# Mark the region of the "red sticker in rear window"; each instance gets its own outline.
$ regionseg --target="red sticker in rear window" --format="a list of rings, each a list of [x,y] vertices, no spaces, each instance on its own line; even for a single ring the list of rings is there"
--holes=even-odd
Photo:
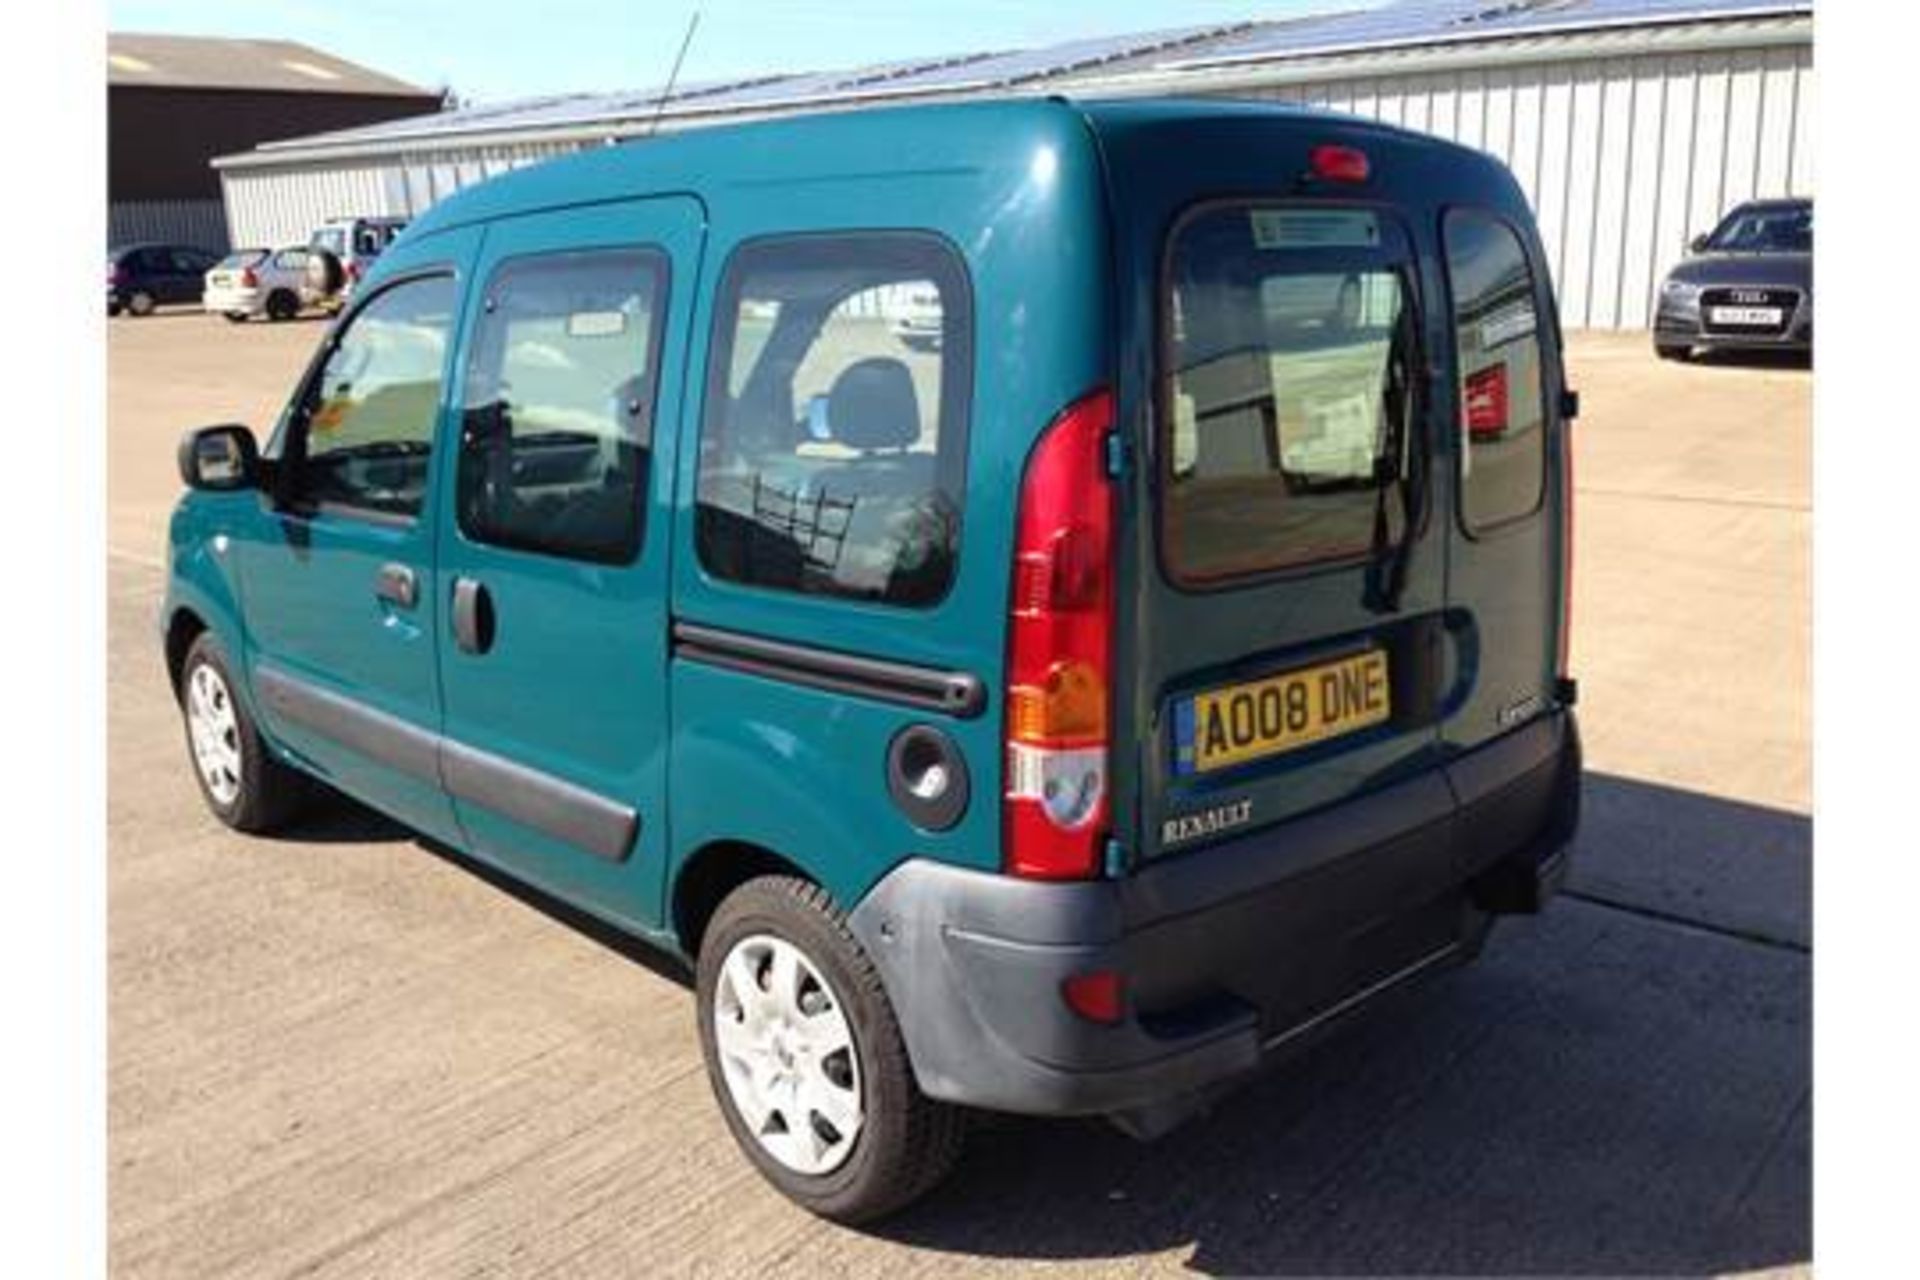
[[[1498,438],[1505,433],[1508,421],[1508,380],[1505,363],[1500,363],[1473,373],[1465,379],[1465,418],[1470,437],[1483,439]]]

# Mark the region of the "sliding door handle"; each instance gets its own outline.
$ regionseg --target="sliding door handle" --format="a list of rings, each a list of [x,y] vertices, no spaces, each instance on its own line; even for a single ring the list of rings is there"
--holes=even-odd
[[[476,655],[485,654],[492,646],[495,627],[491,596],[484,584],[474,578],[460,577],[454,583],[452,606],[452,623],[457,646],[464,652]]]
[[[418,581],[414,570],[403,564],[391,562],[381,566],[376,577],[375,592],[378,598],[402,608],[410,609],[415,606],[418,596]]]

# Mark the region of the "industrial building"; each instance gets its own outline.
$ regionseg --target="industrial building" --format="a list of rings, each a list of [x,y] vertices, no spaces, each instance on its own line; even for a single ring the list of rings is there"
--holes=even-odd
[[[486,106],[267,144],[216,160],[233,237],[260,243],[301,238],[315,223],[346,214],[416,214],[446,194],[505,170],[578,148],[616,143],[640,145],[657,133],[805,112],[1009,94],[1059,93],[1087,97],[1163,94],[1288,101],[1376,118],[1488,150],[1510,166],[1536,210],[1567,327],[1638,328],[1649,325],[1657,284],[1692,235],[1709,229],[1725,210],[1748,197],[1813,194],[1813,21],[1811,0],[1407,0],[1383,7],[1276,21],[1251,21],[1099,38],[1010,53],[972,53],[835,72],[791,74],[614,95],[568,95]]]
[[[229,245],[219,179],[209,163],[214,157],[274,140],[363,125],[439,110],[442,97],[295,42],[110,33],[107,45],[109,242],[115,244],[158,239],[222,250]]]

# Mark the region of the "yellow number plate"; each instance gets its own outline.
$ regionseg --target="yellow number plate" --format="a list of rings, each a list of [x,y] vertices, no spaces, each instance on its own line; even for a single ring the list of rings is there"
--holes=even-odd
[[[1179,773],[1204,773],[1303,747],[1386,721],[1391,713],[1386,652],[1373,650],[1352,657],[1198,694],[1177,704],[1174,717],[1176,768]]]

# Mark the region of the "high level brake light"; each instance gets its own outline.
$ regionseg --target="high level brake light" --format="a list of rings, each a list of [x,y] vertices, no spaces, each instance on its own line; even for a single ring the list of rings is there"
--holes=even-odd
[[[1088,878],[1099,870],[1108,827],[1110,678],[1113,619],[1113,491],[1106,472],[1106,439],[1115,419],[1112,394],[1100,389],[1069,406],[1044,432],[1028,460],[1020,495],[1009,625],[1004,852],[1007,869],[1015,875],[1044,879]]]
[[[1370,175],[1370,162],[1366,153],[1354,147],[1334,144],[1321,144],[1313,147],[1309,154],[1309,166],[1313,176],[1329,181],[1351,183],[1365,183]]]

